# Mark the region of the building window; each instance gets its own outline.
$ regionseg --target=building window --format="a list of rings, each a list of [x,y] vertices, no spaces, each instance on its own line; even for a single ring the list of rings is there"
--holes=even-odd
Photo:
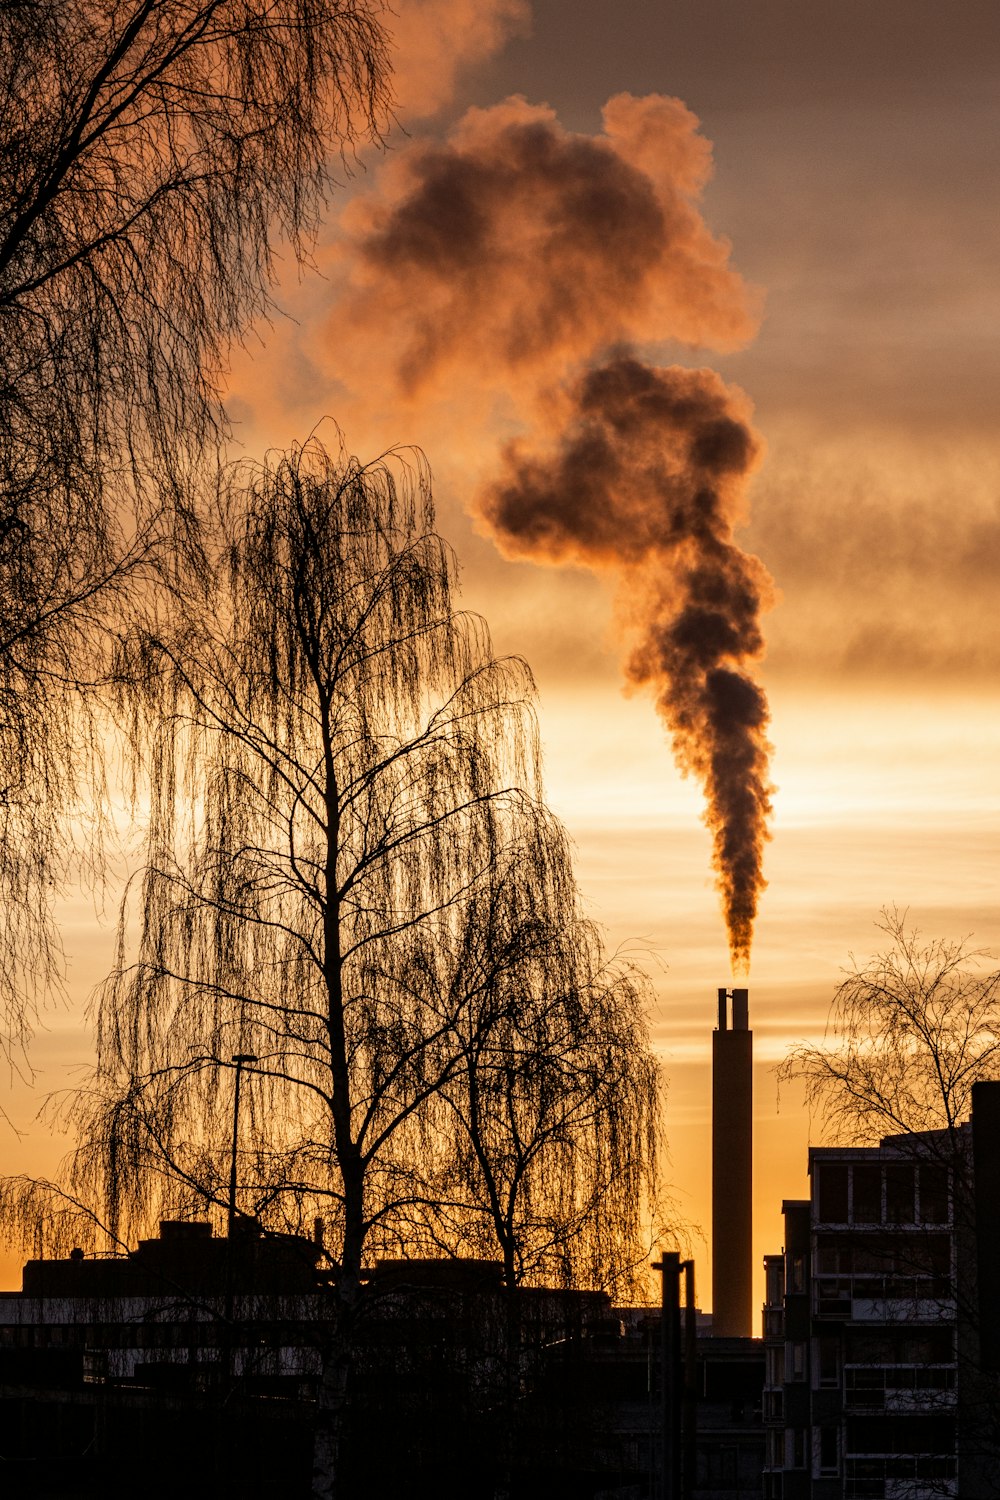
[[[879,1330],[848,1329],[846,1336],[845,1363],[849,1365],[928,1365],[954,1363],[953,1330],[947,1326],[927,1327],[908,1327],[903,1324],[896,1327]]]
[[[815,1275],[820,1276],[833,1276],[843,1273],[849,1275],[853,1267],[852,1242],[844,1243],[840,1236],[824,1236],[817,1237],[815,1257]]]
[[[817,1452],[818,1466],[820,1474],[837,1474],[839,1467],[839,1434],[836,1426],[822,1426],[817,1431]]]
[[[919,1169],[920,1218],[925,1223],[946,1223],[949,1219],[948,1171],[945,1167],[924,1162]]]
[[[848,1216],[848,1169],[845,1163],[825,1161],[816,1165],[819,1174],[818,1195],[818,1214],[820,1222],[835,1223],[846,1223]]]
[[[826,1387],[837,1386],[839,1382],[840,1367],[839,1362],[839,1345],[837,1340],[832,1338],[820,1338],[818,1342],[817,1354],[818,1382],[819,1386]]]
[[[787,1352],[786,1357],[786,1381],[800,1381],[805,1378],[806,1370],[806,1345],[800,1341],[786,1345]]]
[[[740,1455],[738,1445],[724,1445],[716,1449],[700,1450],[698,1456],[698,1489],[737,1491],[739,1485],[740,1466],[739,1459]]]
[[[787,1430],[786,1467],[796,1469],[802,1469],[807,1467],[807,1429],[801,1428]]]
[[[852,1216],[854,1224],[863,1223],[878,1224],[882,1219],[882,1172],[880,1163],[855,1163],[852,1172]]]
[[[886,1165],[885,1173],[886,1185],[886,1220],[890,1223],[913,1223],[915,1219],[915,1174],[913,1162],[891,1162]]]
[[[956,1452],[956,1426],[955,1417],[931,1414],[909,1415],[881,1413],[869,1416],[848,1416],[846,1451],[856,1456],[871,1455],[920,1456],[924,1462],[934,1458],[951,1458]]]

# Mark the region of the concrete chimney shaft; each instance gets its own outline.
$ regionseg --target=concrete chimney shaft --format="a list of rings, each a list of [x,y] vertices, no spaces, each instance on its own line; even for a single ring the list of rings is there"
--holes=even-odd
[[[712,1183],[712,1237],[713,1335],[750,1337],[752,1330],[752,1033],[749,1029],[747,989],[718,989],[719,1027],[713,1032]]]

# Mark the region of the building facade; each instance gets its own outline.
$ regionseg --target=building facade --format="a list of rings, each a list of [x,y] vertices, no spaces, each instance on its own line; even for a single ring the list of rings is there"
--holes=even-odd
[[[1000,1230],[994,1232],[1000,1211],[994,1195],[984,1200],[983,1184],[1000,1166],[1000,1083],[976,1085],[972,1121],[951,1131],[885,1138],[877,1148],[814,1148],[809,1155],[810,1198],[784,1202],[784,1252],[765,1258],[765,1500],[927,1500],[991,1500],[1000,1493],[1000,1412],[996,1366],[1000,1361],[991,1299],[1000,1273]]]
[[[346,1488],[376,1494],[432,1493],[444,1500],[491,1500],[499,1490],[530,1500],[719,1500],[750,1500],[759,1494],[763,1456],[760,1395],[764,1374],[761,1340],[707,1336],[696,1313],[669,1382],[664,1385],[664,1308],[613,1308],[605,1294],[534,1288],[517,1293],[517,1357],[507,1366],[510,1309],[499,1264],[487,1261],[381,1261],[368,1273],[365,1315],[357,1329],[340,1461]],[[0,1463],[5,1497],[58,1497],[115,1495],[141,1473],[143,1494],[154,1496],[239,1494],[257,1500],[287,1500],[309,1493],[313,1424],[329,1314],[317,1244],[294,1236],[265,1236],[243,1223],[232,1240],[214,1236],[208,1223],[166,1222],[130,1255],[30,1261],[20,1291],[0,1293]],[[680,1456],[664,1438],[664,1410],[671,1393],[678,1403],[677,1443],[684,1442],[683,1483],[669,1490],[664,1463]]]

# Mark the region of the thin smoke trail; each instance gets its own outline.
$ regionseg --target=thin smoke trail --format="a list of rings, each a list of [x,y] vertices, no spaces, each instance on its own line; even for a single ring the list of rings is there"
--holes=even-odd
[[[482,510],[505,553],[552,564],[571,562],[615,575],[638,639],[625,664],[629,680],[652,690],[682,770],[702,783],[734,969],[748,968],[754,918],[764,881],[762,859],[770,807],[766,698],[749,671],[764,648],[759,615],[770,594],[770,581],[761,564],[733,541],[733,524],[742,507],[743,488],[761,450],[731,391],[711,371],[652,367],[628,355],[620,355],[587,373],[570,392],[567,423],[547,452],[532,451],[523,441],[507,447],[502,474],[482,496]]]

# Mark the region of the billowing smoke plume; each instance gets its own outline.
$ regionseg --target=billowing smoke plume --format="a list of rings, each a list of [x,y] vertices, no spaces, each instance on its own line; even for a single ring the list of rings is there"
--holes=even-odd
[[[482,509],[505,553],[549,563],[572,562],[618,573],[638,642],[627,662],[630,680],[651,687],[671,732],[677,763],[702,781],[734,966],[747,966],[762,875],[762,853],[769,807],[767,709],[763,692],[745,669],[764,648],[758,617],[771,589],[763,567],[733,542],[733,523],[742,510],[743,486],[760,450],[736,398],[712,372],[673,367],[660,370],[623,355],[587,372],[571,393],[572,414],[553,451],[532,453],[520,442],[506,449],[503,474],[482,498]]]
[[[604,106],[604,132],[593,137],[565,131],[549,108],[514,98],[492,108],[469,110],[446,142],[419,143],[395,156],[381,176],[378,193],[356,200],[344,214],[346,288],[332,321],[330,342],[354,389],[378,390],[384,403],[386,375],[396,375],[396,396],[416,402],[466,386],[499,388],[534,415],[539,390],[616,343],[673,339],[695,346],[735,349],[748,341],[756,327],[755,299],[728,262],[729,245],[710,234],[696,203],[712,169],[709,143],[697,132],[697,120],[678,99],[619,95]]]
[[[544,564],[575,563],[615,577],[629,646],[627,678],[652,690],[671,734],[678,763],[704,786],[734,966],[748,965],[769,804],[765,698],[748,671],[763,649],[759,618],[771,588],[764,568],[735,545],[732,527],[742,518],[746,480],[759,455],[745,399],[708,371],[645,365],[626,346],[668,340],[730,349],[748,340],[757,325],[754,298],[728,262],[729,246],[709,232],[697,204],[711,169],[710,149],[690,112],[675,99],[620,95],[605,106],[603,135],[567,133],[550,110],[515,98],[490,110],[471,110],[445,143],[416,144],[389,166],[375,195],[354,204],[345,219],[347,286],[331,330],[338,353],[350,349],[357,388],[384,391],[387,372],[394,375],[399,397],[417,403],[451,400],[464,412],[473,393],[506,401],[530,436],[506,445],[478,502],[481,515],[504,552]]]
[[[459,73],[491,56],[513,35],[530,31],[530,8],[526,0],[397,0],[387,24],[392,38],[393,86],[401,119],[411,124],[414,120],[431,115],[452,97]]]

